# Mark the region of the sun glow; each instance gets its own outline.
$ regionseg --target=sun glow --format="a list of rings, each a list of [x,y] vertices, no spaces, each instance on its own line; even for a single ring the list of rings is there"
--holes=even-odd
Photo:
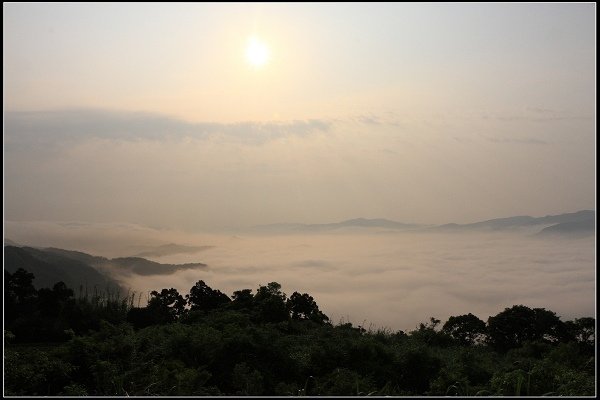
[[[246,58],[249,64],[254,67],[257,68],[264,66],[268,62],[270,57],[270,53],[268,48],[266,44],[256,36],[252,36],[254,37],[249,38],[247,47],[246,48]]]

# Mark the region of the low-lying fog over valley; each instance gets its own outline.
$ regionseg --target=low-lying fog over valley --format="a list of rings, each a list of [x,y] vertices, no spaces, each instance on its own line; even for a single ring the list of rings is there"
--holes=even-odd
[[[8,396],[80,397],[353,396],[593,396],[597,392],[596,359],[597,61],[595,3],[291,3],[9,2],[3,4],[4,72],[3,146],[4,394]]]
[[[210,286],[231,295],[233,291],[278,281],[288,296],[295,291],[311,294],[333,323],[348,322],[367,327],[411,330],[432,316],[445,321],[449,316],[472,313],[484,320],[507,307],[518,304],[549,309],[566,319],[595,315],[595,214],[592,210],[566,214],[565,224],[584,226],[591,223],[591,228],[552,235],[562,216],[551,217],[547,220],[524,217],[494,220],[479,224],[442,226],[399,224],[392,221],[358,219],[332,224],[280,224],[219,233],[188,233],[181,231],[155,229],[138,225],[53,222],[5,222],[5,245],[13,245],[74,250],[101,257],[95,267],[128,288],[139,293],[173,287],[185,295],[195,282],[202,279]]]
[[[276,281],[289,296],[295,291],[310,293],[334,323],[341,321],[407,330],[432,316],[442,319],[471,312],[484,319],[516,304],[551,309],[565,319],[595,314],[596,108],[595,19],[590,4],[454,5],[355,4],[342,7],[316,4],[195,4],[173,7],[166,4],[130,5],[13,4],[5,9],[4,208],[4,243],[35,248],[5,247],[5,270],[25,266],[36,267],[39,286],[58,276],[74,284],[83,276],[100,285],[106,279],[117,279],[124,290],[143,292],[173,287],[185,295],[198,279],[226,293]]]

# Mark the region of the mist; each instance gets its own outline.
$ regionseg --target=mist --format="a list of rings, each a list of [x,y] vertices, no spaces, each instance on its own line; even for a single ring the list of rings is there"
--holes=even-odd
[[[3,186],[5,393],[9,395],[79,396],[382,395],[592,395],[598,385],[592,371],[596,309],[596,4],[216,3],[130,3],[7,3],[3,8],[4,79]],[[71,357],[86,347],[94,357]],[[534,348],[524,364],[512,363]]]
[[[556,214],[594,207],[594,119],[572,119],[569,114],[542,118],[534,111],[521,112],[516,121],[478,115],[437,117],[416,113],[377,113],[322,119],[228,123],[193,123],[159,114],[90,110],[7,113],[5,141],[5,221],[67,220],[102,222],[121,221],[149,226],[212,232],[218,230],[281,222],[319,223],[360,217],[386,218],[409,223],[469,222],[505,216]]]
[[[257,287],[276,280],[289,297],[294,291],[310,293],[334,323],[346,321],[369,327],[411,330],[419,323],[435,317],[445,321],[449,316],[472,313],[485,320],[512,305],[521,304],[531,307],[541,307],[554,311],[564,320],[595,314],[595,236],[573,238],[536,236],[531,229],[511,232],[384,232],[366,229],[333,233],[276,235],[241,232],[237,234],[196,234],[173,230],[162,230],[129,224],[55,223],[28,223],[6,222],[6,237],[20,244],[65,248],[108,257],[126,257],[145,251],[149,260],[173,264],[202,262],[207,268],[179,271],[169,275],[143,275],[115,269],[110,273],[126,287],[143,292],[173,287],[185,295],[196,281],[202,279],[210,286],[231,295],[234,290]],[[153,247],[163,251],[151,253]]]

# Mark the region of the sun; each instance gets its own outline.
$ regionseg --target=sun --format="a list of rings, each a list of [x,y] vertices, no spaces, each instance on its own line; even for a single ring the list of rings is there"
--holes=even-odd
[[[265,43],[256,36],[249,37],[248,43],[246,49],[246,60],[251,66],[255,68],[259,68],[265,65],[269,61],[270,55],[269,49]]]

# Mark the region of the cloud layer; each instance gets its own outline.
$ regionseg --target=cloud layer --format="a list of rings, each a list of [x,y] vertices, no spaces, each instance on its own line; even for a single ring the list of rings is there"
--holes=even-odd
[[[523,120],[492,125],[478,115],[417,115],[393,113],[364,113],[345,118],[233,123],[190,122],[160,114],[89,110],[44,112],[6,112],[5,117],[5,212],[8,220],[57,220],[126,221],[148,225],[199,230],[288,222],[318,223],[355,218],[385,218],[404,222],[427,223],[468,222],[509,215],[555,214],[594,207],[594,149],[587,145],[590,121],[566,120],[548,124]]]
[[[329,129],[331,122],[317,119],[280,122],[259,122],[219,123],[193,123],[160,114],[140,112],[132,112],[91,109],[76,110],[48,111],[40,112],[7,112],[5,116],[5,128],[8,144],[21,143],[51,145],[97,138],[129,141],[134,140],[161,140],[186,137],[200,139],[205,139],[217,137],[227,141],[238,141],[248,144],[261,144],[275,139],[292,135],[304,136],[314,132],[323,132]]]
[[[243,288],[255,289],[261,284],[278,281],[288,295],[295,291],[311,293],[324,311],[337,323],[342,319],[361,324],[365,321],[379,327],[408,330],[432,316],[442,319],[471,312],[483,319],[516,304],[545,308],[556,312],[564,319],[595,315],[595,281],[594,238],[567,239],[561,238],[541,238],[522,233],[436,233],[392,233],[375,235],[354,233],[274,236],[191,234],[124,225],[60,224],[48,223],[39,224],[8,223],[6,236],[18,242],[71,248],[109,257],[126,256],[149,244],[177,243],[189,246],[210,246],[195,253],[177,254],[151,258],[160,263],[183,263],[202,262],[208,265],[206,269],[179,271],[171,275],[151,276],[134,274],[118,276],[135,290],[144,291],[174,287],[185,294],[199,278],[228,294]]]

